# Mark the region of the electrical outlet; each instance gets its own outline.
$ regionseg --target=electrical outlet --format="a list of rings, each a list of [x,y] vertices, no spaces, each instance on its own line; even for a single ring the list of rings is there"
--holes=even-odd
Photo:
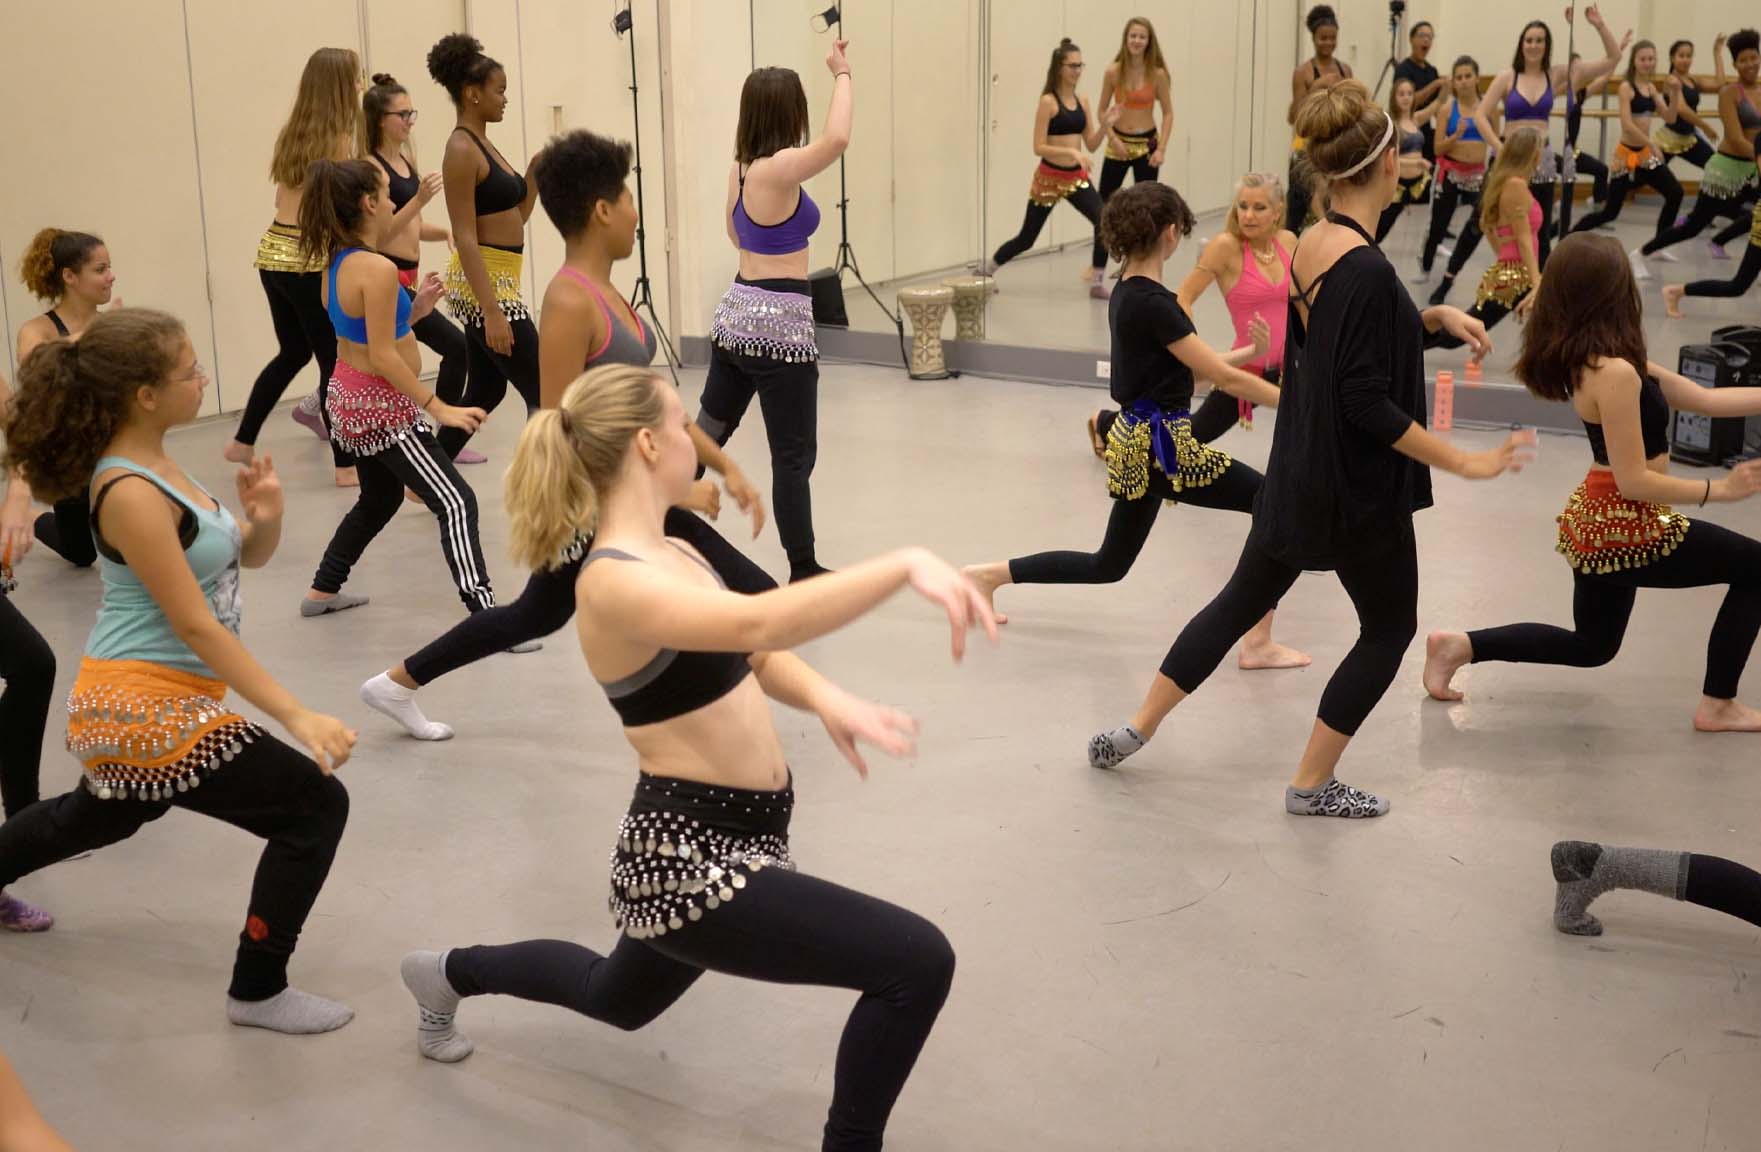
[[[1110,360],[1096,360],[1096,377],[1101,380],[1110,380]]]

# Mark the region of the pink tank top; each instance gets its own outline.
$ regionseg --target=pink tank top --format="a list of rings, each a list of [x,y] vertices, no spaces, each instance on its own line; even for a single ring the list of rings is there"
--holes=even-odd
[[[1522,263],[1522,257],[1513,233],[1507,226],[1500,225],[1496,230],[1498,242],[1496,258],[1499,262],[1512,263]],[[1542,219],[1542,209],[1537,200],[1530,193],[1528,211],[1528,221],[1532,239],[1532,248],[1539,255],[1539,235]]]
[[[1252,343],[1249,328],[1256,313],[1263,317],[1270,329],[1270,343],[1267,355],[1249,362],[1243,370],[1260,373],[1268,368],[1281,368],[1285,342],[1291,257],[1274,237],[1274,247],[1283,270],[1283,279],[1275,285],[1268,279],[1246,241],[1242,241],[1242,272],[1235,285],[1224,297],[1235,328],[1235,348]]]

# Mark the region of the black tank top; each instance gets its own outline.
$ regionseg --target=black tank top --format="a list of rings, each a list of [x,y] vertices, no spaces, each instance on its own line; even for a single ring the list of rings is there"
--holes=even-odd
[[[1655,378],[1648,375],[1643,380],[1640,399],[1640,414],[1645,456],[1649,460],[1666,453],[1669,448],[1668,438],[1669,406],[1659,383]],[[1594,463],[1609,466],[1605,437],[1601,424],[1585,420],[1583,424],[1592,449]]]
[[[59,336],[65,338],[70,336],[70,331],[54,309],[50,309],[45,314],[51,321]]]

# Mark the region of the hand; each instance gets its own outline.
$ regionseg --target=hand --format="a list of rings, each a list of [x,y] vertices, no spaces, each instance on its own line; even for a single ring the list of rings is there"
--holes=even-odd
[[[419,207],[425,206],[437,195],[441,193],[443,186],[443,180],[441,172],[435,171],[427,174],[421,178],[415,197]]]
[[[455,246],[453,234],[449,229],[444,230],[442,240],[450,252],[454,250]]]
[[[348,760],[357,739],[357,733],[335,718],[306,710],[302,708],[285,722],[284,727],[297,743],[305,748],[313,758],[324,775],[331,775]]]
[[[1464,478],[1474,480],[1491,479],[1507,471],[1518,472],[1533,458],[1537,435],[1533,429],[1520,429],[1510,433],[1503,445],[1495,449],[1466,455],[1459,473]]]
[[[484,318],[484,341],[491,350],[502,355],[510,355],[513,347],[513,335],[510,323],[498,305],[486,311]]]
[[[34,521],[31,498],[28,488],[15,480],[8,488],[4,501],[0,505],[0,556],[9,564],[16,565],[27,555],[34,543]]]
[[[122,298],[118,295],[113,295],[109,304],[108,311],[117,311],[125,306]]]
[[[1718,57],[1722,57],[1725,46],[1728,41],[1728,34],[1721,32],[1715,36],[1714,45],[1714,54]]]
[[[1673,94],[1679,94],[1682,90],[1683,85],[1679,76],[1671,71],[1666,77],[1664,82],[1665,86]]]
[[[1069,148],[1067,152],[1069,163],[1074,166],[1085,168],[1088,162],[1088,156],[1086,152],[1081,149],[1075,148]]]
[[[689,496],[684,505],[688,510],[701,513],[713,522],[718,518],[720,509],[720,491],[714,481],[706,477],[694,482]]]
[[[1102,115],[1102,126],[1111,129],[1121,117],[1123,109],[1119,104],[1113,103]]]
[[[431,398],[432,406],[427,409],[438,423],[445,427],[455,428],[474,434],[487,418],[487,413],[480,407],[457,407]]]
[[[1634,30],[1630,27],[1621,39],[1618,48],[1620,52],[1625,52],[1632,42],[1634,38]]]
[[[284,509],[284,493],[270,456],[266,454],[253,457],[251,463],[238,469],[236,483],[239,502],[251,524],[274,523],[282,517]]]
[[[1540,288],[1539,278],[1537,278],[1533,288],[1517,303],[1514,313],[1520,321],[1526,321],[1527,317],[1532,313]]]
[[[739,469],[731,469],[723,474],[723,485],[740,510],[751,518],[753,525],[752,537],[756,540],[766,522],[766,510],[760,495]]]
[[[839,688],[831,687],[817,704],[816,710],[834,744],[865,781],[868,777],[868,767],[857,746],[859,742],[874,746],[893,758],[909,758],[915,754],[915,742],[918,726],[914,719],[898,710],[857,698]]]
[[[826,58],[826,64],[829,72],[835,77],[838,73],[851,71],[846,57],[847,40],[840,39],[834,41]]]
[[[1750,460],[1738,465],[1724,478],[1713,482],[1713,495],[1718,501],[1731,502],[1743,500],[1761,490],[1761,460]]]
[[[1254,359],[1262,359],[1269,353],[1271,333],[1269,325],[1262,315],[1256,312],[1250,322],[1249,329],[1250,338],[1256,354]]]
[[[444,293],[444,285],[438,273],[430,272],[425,274],[419,283],[412,304],[410,319],[412,324],[421,321],[433,311]]]
[[[1165,157],[1165,150],[1159,147],[1150,154],[1150,167],[1160,168],[1163,165]]]
[[[994,645],[997,638],[997,625],[993,610],[984,595],[960,572],[926,550],[912,549],[906,553],[908,581],[913,590],[926,599],[945,607],[952,630],[952,656],[956,663],[963,659],[967,631],[974,621],[979,622]]]
[[[1483,323],[1462,310],[1449,306],[1439,306],[1436,310],[1440,316],[1442,329],[1466,344],[1470,350],[1470,361],[1478,363],[1492,351],[1492,344]]]

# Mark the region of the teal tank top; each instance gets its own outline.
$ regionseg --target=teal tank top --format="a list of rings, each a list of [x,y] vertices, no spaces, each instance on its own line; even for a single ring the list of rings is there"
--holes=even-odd
[[[94,513],[93,533],[99,554],[102,596],[97,618],[84,654],[95,659],[144,661],[211,678],[215,673],[179,638],[155,600],[117,553],[101,540]],[[206,509],[189,500],[151,470],[121,457],[104,457],[94,467],[94,477],[118,467],[146,478],[183,512],[185,557],[216,618],[236,636],[241,620],[240,571],[241,530],[233,515],[216,499],[217,510]],[[106,489],[99,489],[96,500],[101,505]]]

